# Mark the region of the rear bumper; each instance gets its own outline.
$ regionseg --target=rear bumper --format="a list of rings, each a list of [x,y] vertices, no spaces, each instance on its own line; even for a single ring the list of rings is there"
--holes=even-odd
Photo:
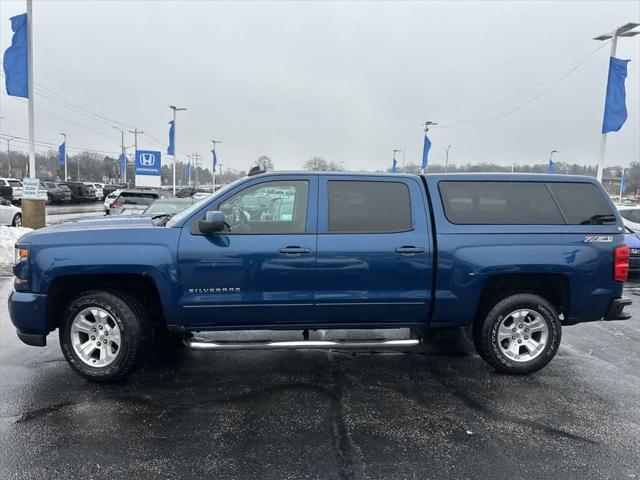
[[[632,301],[631,299],[624,297],[620,297],[622,298],[617,298],[612,301],[606,314],[604,319],[608,321],[617,320],[627,320],[633,316],[629,313],[624,311],[624,307],[631,305]]]
[[[9,298],[9,312],[12,323],[16,328],[18,337],[26,344],[36,346],[46,346],[46,336],[49,332],[46,319],[46,314],[47,296],[43,294],[38,294],[26,292],[19,292],[13,291]]]

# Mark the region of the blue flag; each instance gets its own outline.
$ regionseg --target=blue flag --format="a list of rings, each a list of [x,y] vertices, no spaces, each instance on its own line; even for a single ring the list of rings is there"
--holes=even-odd
[[[609,71],[608,78],[602,130],[603,134],[608,132],[621,130],[620,129],[627,119],[627,111],[625,103],[625,81],[627,74],[627,65],[630,60],[622,60],[614,57],[610,57]]]
[[[397,160],[394,158],[393,157],[392,163],[392,167],[391,171],[392,173],[396,173],[397,169]]]
[[[27,13],[11,17],[11,28],[14,33],[11,46],[5,51],[3,61],[6,84],[6,88],[8,95],[28,98],[28,58]]]
[[[553,162],[551,158],[550,157],[549,161],[547,173],[549,174],[553,174],[554,172],[555,163]]]
[[[59,147],[58,151],[59,157],[59,164],[60,166],[64,166],[66,158],[66,143],[63,142]]]
[[[216,153],[214,148],[212,151],[211,149],[212,157],[212,164],[213,172],[214,174],[216,169],[217,163],[217,158]]]
[[[421,168],[422,169],[424,170],[427,166],[428,162],[428,154],[431,147],[431,141],[430,141],[425,133],[424,141],[423,154]]]
[[[186,166],[185,173],[187,180],[189,180],[190,176],[190,170],[191,166],[190,164],[190,160],[189,160]]]
[[[626,191],[626,178],[624,172],[623,173],[621,178],[620,191],[620,195],[623,195]]]
[[[120,165],[120,173],[125,172],[126,168],[126,157],[124,153],[121,153],[119,157]]]
[[[169,122],[170,126],[169,135],[169,144],[167,150],[167,154],[170,155],[175,155],[174,148],[174,122],[173,120]]]

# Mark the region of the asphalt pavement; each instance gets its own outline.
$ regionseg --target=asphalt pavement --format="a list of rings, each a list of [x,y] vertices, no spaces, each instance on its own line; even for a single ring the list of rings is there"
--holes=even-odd
[[[405,352],[252,351],[240,352],[200,352],[183,349],[159,351],[121,384],[95,385],[75,375],[62,359],[56,333],[49,335],[47,348],[28,347],[17,340],[8,316],[6,302],[12,279],[0,279],[0,479],[158,479],[162,478],[271,479],[419,479],[469,478],[528,479],[640,479],[640,300],[633,307],[634,317],[626,322],[594,323],[565,328],[560,352],[546,369],[524,378],[495,374],[474,352],[462,332],[452,332],[436,337],[419,349]]]

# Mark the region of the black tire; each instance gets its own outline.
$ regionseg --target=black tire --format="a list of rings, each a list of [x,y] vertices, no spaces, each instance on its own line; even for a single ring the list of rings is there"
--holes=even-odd
[[[533,373],[543,368],[550,362],[557,352],[561,339],[561,323],[554,307],[544,298],[535,294],[521,293],[509,296],[498,301],[489,309],[487,315],[479,319],[473,330],[473,341],[478,354],[488,363],[500,373],[521,375]],[[498,329],[505,316],[520,309],[528,309],[538,313],[548,329],[546,344],[540,353],[534,358],[528,361],[517,362],[505,355],[502,350],[498,341]]]
[[[54,198],[50,195],[48,193],[46,204],[48,205],[52,205],[54,202]]]
[[[22,225],[22,217],[20,213],[17,213],[14,217],[11,225],[14,227],[21,227]]]
[[[122,378],[139,363],[143,356],[148,338],[148,320],[146,312],[138,300],[121,292],[106,290],[91,290],[82,293],[68,305],[63,314],[59,331],[60,345],[65,358],[71,367],[80,375],[91,381],[107,383],[116,381]],[[74,319],[81,311],[90,307],[96,307],[104,310],[110,315],[120,330],[121,344],[112,363],[102,367],[92,367],[79,357],[73,347],[71,331],[71,326]]]

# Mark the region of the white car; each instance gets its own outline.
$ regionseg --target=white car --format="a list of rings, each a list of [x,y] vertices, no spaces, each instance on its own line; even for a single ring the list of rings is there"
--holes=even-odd
[[[629,228],[635,232],[640,232],[640,205],[617,205],[617,208],[623,220],[624,225]]]
[[[103,200],[104,195],[103,193],[103,189],[104,185],[100,183],[90,182],[82,182],[86,185],[90,185],[94,187],[95,189],[95,196],[97,200]]]
[[[108,195],[105,199],[104,202],[104,206],[105,212],[108,216],[110,212],[111,205],[120,195],[122,191],[123,190],[116,190]]]
[[[22,226],[22,213],[20,208],[14,205],[9,201],[1,197],[0,198],[0,225],[7,225],[11,226],[18,227]]]
[[[19,179],[12,178],[0,178],[0,186],[8,186],[12,187],[13,202],[20,202],[22,198],[23,192],[23,186]]]

